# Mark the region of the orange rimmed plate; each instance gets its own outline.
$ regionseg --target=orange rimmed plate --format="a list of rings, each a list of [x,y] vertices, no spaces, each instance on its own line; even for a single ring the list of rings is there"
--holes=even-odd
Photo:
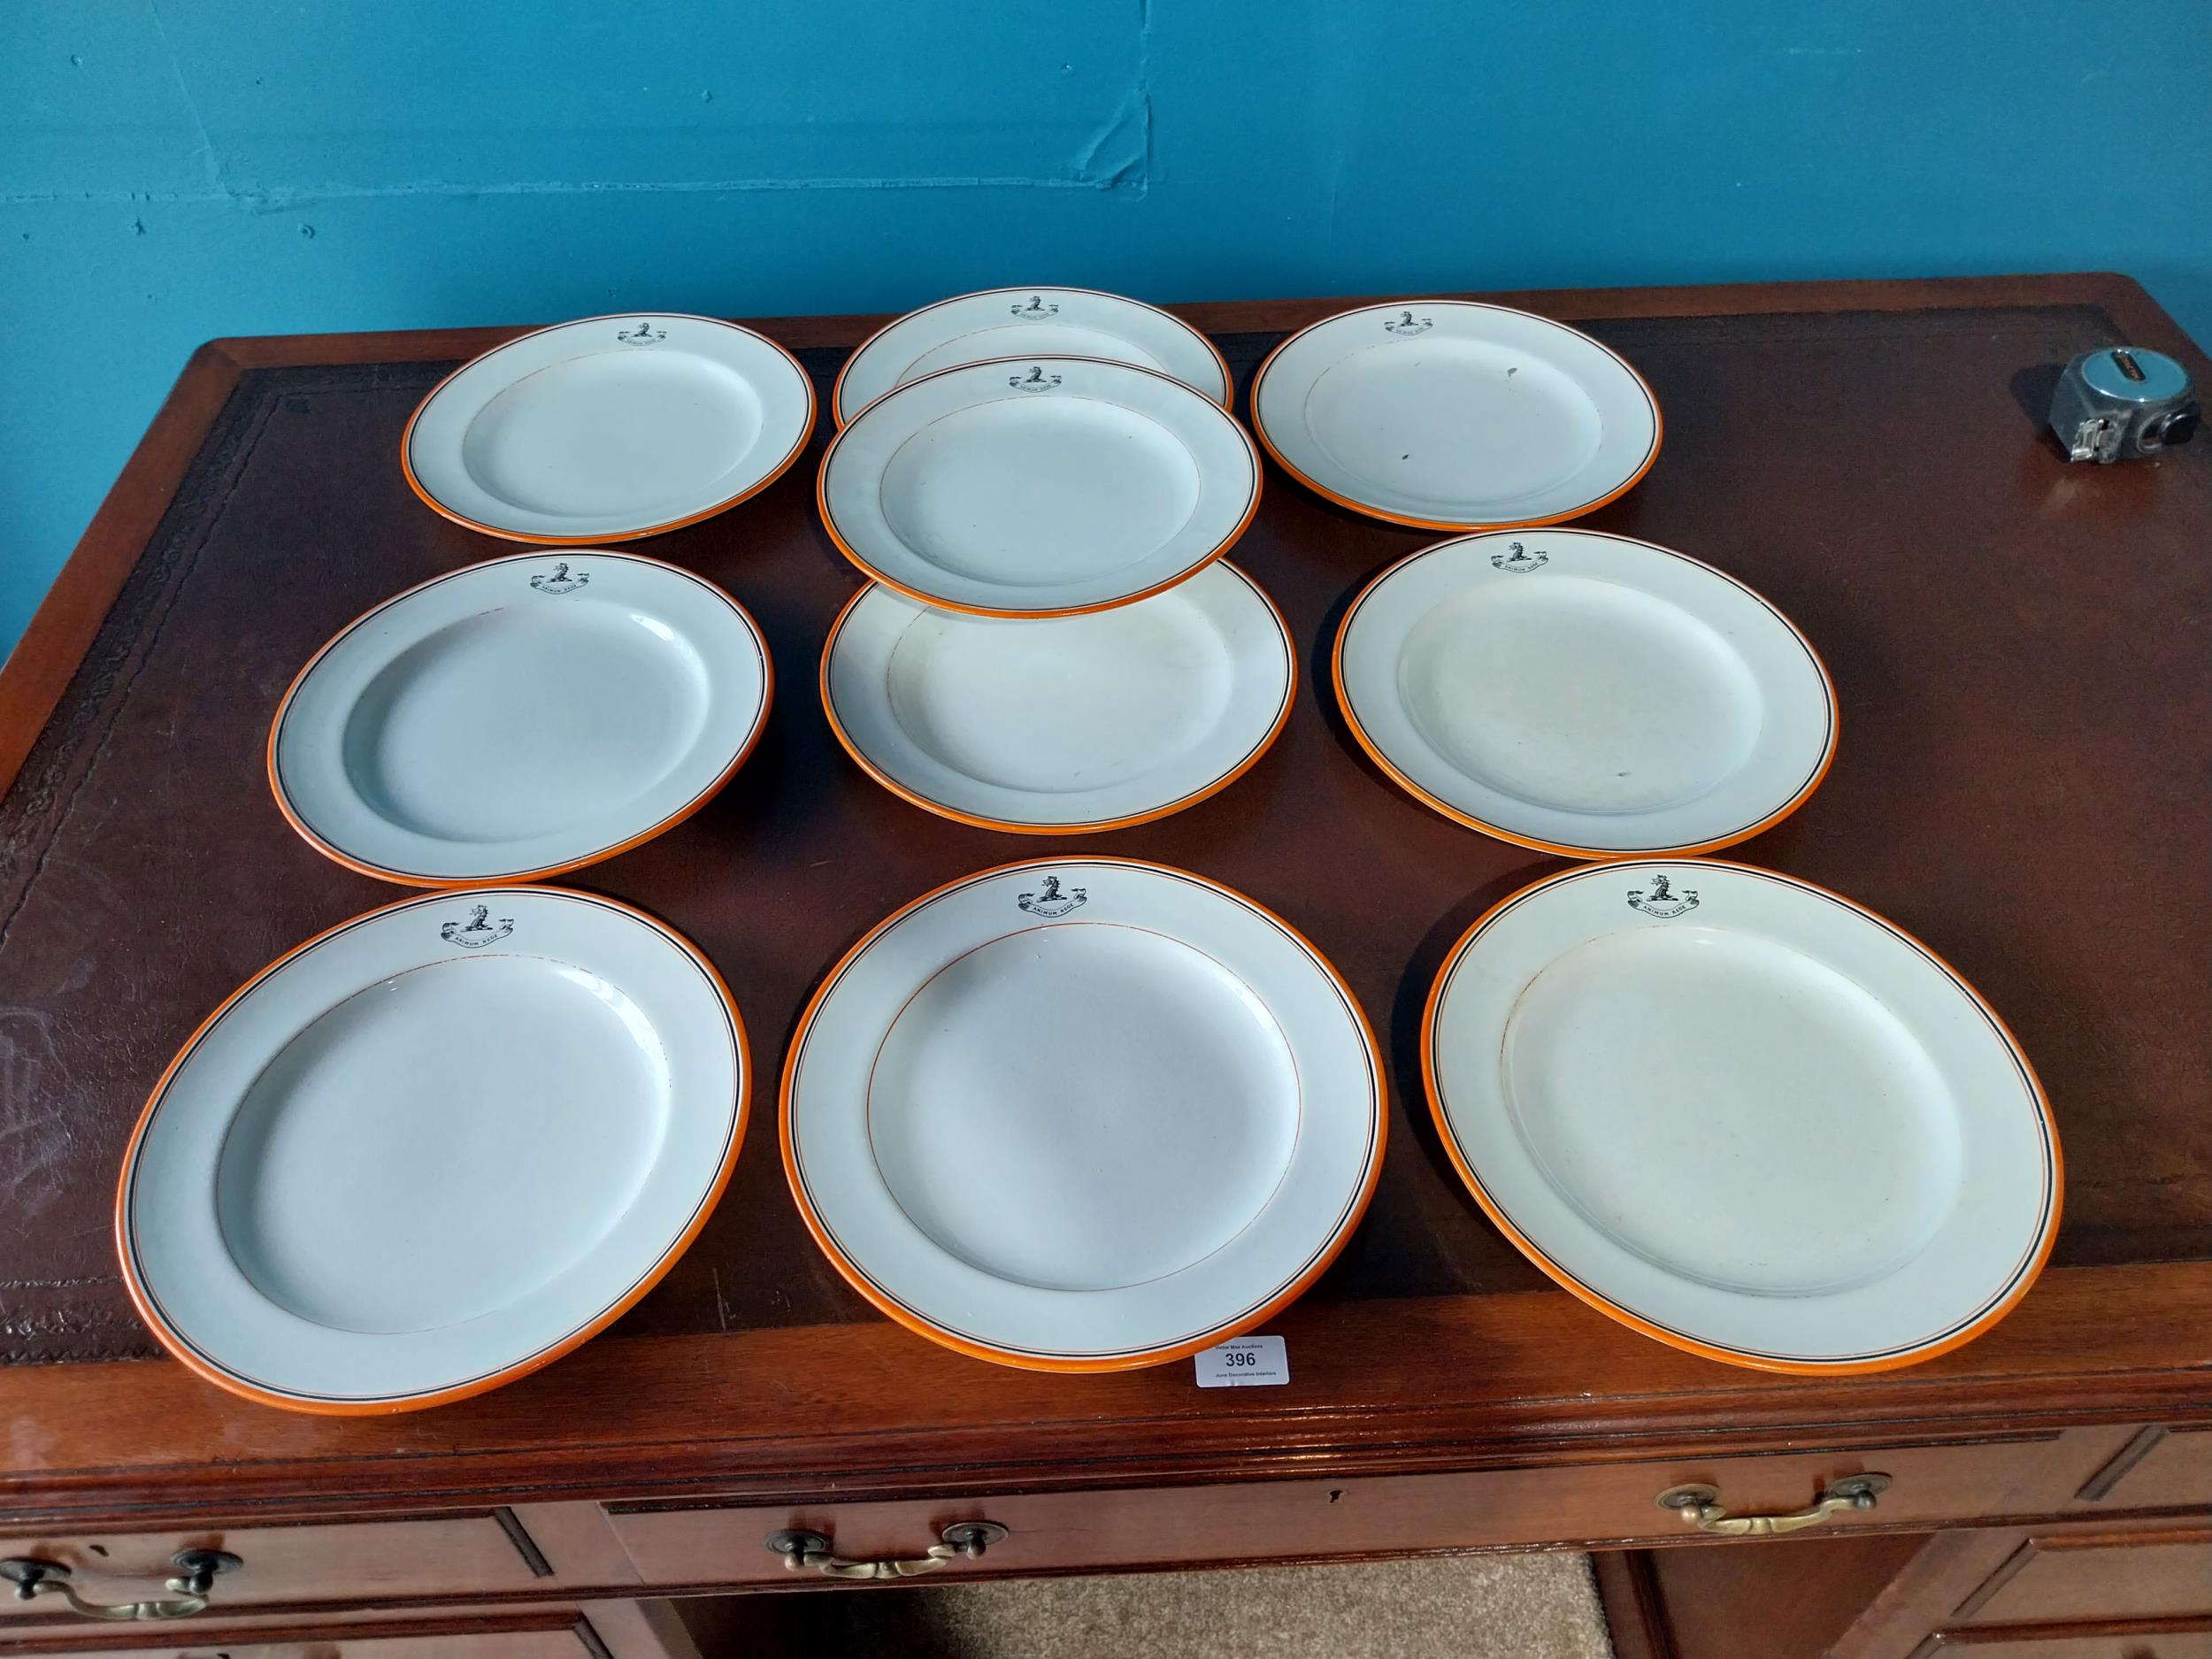
[[[841,426],[877,396],[940,368],[1026,353],[1082,357],[1126,362],[1171,375],[1225,406],[1230,401],[1231,376],[1226,364],[1207,336],[1166,311],[1123,296],[1092,289],[1046,287],[993,289],[953,296],[920,308],[888,323],[856,349],[838,375],[832,399],[833,417]]]
[[[1358,307],[1306,326],[1275,347],[1255,377],[1250,397],[1256,430],[1270,453],[1299,480],[1335,503],[1386,521],[1435,529],[1474,530],[1557,523],[1592,511],[1631,488],[1655,459],[1663,430],[1657,402],[1647,382],[1617,353],[1579,331],[1534,314],[1473,301],[1418,300]]]
[[[1652,543],[1578,529],[1554,529],[1458,537],[1415,552],[1383,571],[1352,602],[1339,629],[1332,664],[1338,701],[1356,740],[1395,783],[1446,817],[1502,840],[1562,856],[1597,859],[1696,855],[1738,843],[1778,823],[1808,801],[1832,765],[1839,733],[1835,688],[1809,641],[1770,601],[1720,570]]]
[[[833,626],[821,664],[822,700],[834,735],[864,769],[892,792],[933,812],[978,826],[1040,835],[1125,828],[1177,812],[1219,793],[1257,762],[1287,720],[1296,680],[1295,651],[1281,612],[1247,574],[1224,559],[1164,594],[1098,613],[1045,620],[982,618],[932,609],[875,583],[857,593]]]
[[[1873,1371],[1917,1363],[1986,1332],[2024,1297],[2048,1256],[2059,1217],[2062,1179],[2055,1127],[2039,1081],[2016,1040],[1983,998],[1926,945],[1863,906],[1804,880],[1722,860],[1662,860],[1572,869],[1525,887],[1483,916],[1450,951],[1432,990],[1421,1031],[1424,1079],[1441,1140],[1483,1210],[1537,1265],[1586,1302],[1657,1340],[1731,1364],[1806,1375]]]
[[[926,894],[873,928],[833,970],[802,1018],[785,1069],[782,1130],[787,1173],[806,1223],[834,1266],[875,1306],[917,1332],[973,1356],[1033,1369],[1089,1372],[1162,1363],[1251,1329],[1301,1294],[1340,1250],[1363,1214],[1379,1171],[1386,1122],[1380,1058],[1364,1017],[1334,969],[1289,924],[1230,888],[1190,872],[1135,860],[1078,856],[1000,866]]]
[[[825,451],[818,480],[818,504],[831,540],[864,573],[924,604],[975,614],[1035,618],[1078,615],[1133,603],[1182,582],[1234,545],[1256,514],[1262,485],[1258,448],[1222,405],[1176,379],[1131,364],[1063,356],[1002,359],[943,369],[889,391],[855,415]]]
[[[615,856],[680,823],[728,782],[759,739],[772,704],[774,672],[765,641],[749,613],[718,587],[671,564],[606,549],[564,554],[520,553],[469,566],[407,589],[355,619],[309,660],[279,703],[268,739],[268,775],[280,810],[309,844],[349,869],[411,886],[457,887],[543,879]]]
[[[441,515],[488,534],[545,545],[588,545],[668,532],[725,511],[766,488],[796,459],[813,427],[817,405],[810,379],[787,350],[751,330],[714,319],[673,313],[632,313],[590,318],[537,330],[494,348],[456,371],[432,391],[409,420],[400,445],[403,472],[414,493]]]
[[[354,918],[298,946],[247,981],[193,1035],[157,1083],[127,1148],[119,1184],[115,1229],[126,1284],[142,1316],[167,1350],[204,1378],[250,1400],[304,1412],[350,1416],[416,1409],[511,1382],[585,1342],[641,1298],[688,1247],[724,1189],[741,1138],[751,1079],[742,1020],[712,964],[677,933],[631,907],[591,895],[532,886],[418,896]]]

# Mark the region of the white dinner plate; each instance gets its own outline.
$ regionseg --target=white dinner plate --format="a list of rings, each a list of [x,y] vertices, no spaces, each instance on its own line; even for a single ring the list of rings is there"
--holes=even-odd
[[[1333,666],[1338,699],[1356,739],[1385,772],[1416,797],[1458,822],[1535,849],[1590,859],[1691,854],[1733,845],[1777,824],[1809,799],[1831,764],[1838,736],[1834,687],[1809,642],[1768,601],[1735,579],[1680,553],[1624,537],[1557,529],[1456,538],[1421,550],[1385,569],[1354,601],[1339,628]]]
[[[398,594],[348,626],[310,660],[280,703],[269,735],[268,773],[280,810],[311,845],[356,871],[415,886],[457,886],[534,879],[587,865],[642,842],[695,811],[737,771],[766,724],[773,675],[766,645],[750,615],[716,586],[664,562],[598,549],[562,557],[523,553],[467,567]]]
[[[1038,356],[942,369],[875,399],[835,436],[823,459],[817,495],[832,541],[868,575],[928,605],[993,616],[1064,616],[1126,603],[1176,584],[1230,548],[1250,522],[1260,495],[1258,449],[1223,406],[1172,378],[1128,363]]]
[[[868,1301],[909,1328],[974,1356],[1027,1368],[1087,1372],[1164,1363],[1250,1329],[1302,1294],[1340,1248],[1363,1214],[1379,1171],[1386,1122],[1379,1058],[1365,1019],[1335,971],[1282,919],[1213,880],[1140,860],[1079,857],[1011,864],[962,879],[912,902],[874,928],[836,964],[801,1018],[783,1077],[786,1170],[806,1224],[834,1266]]]
[[[1018,356],[1072,356],[1125,362],[1168,374],[1226,406],[1231,380],[1226,364],[1206,336],[1166,311],[1119,296],[1079,288],[999,288],[948,298],[897,319],[864,342],[841,368],[832,396],[833,418],[841,426],[874,397],[941,368]]]
[[[1591,511],[1627,490],[1648,470],[1661,442],[1660,411],[1649,387],[1620,356],[1579,331],[1529,313],[1467,301],[1426,300],[1365,306],[1329,318],[1294,334],[1269,354],[1252,383],[1254,424],[1268,450],[1293,476],[1331,500],[1371,517],[1423,527],[1467,530],[1555,523]]]
[[[288,952],[241,987],[193,1035],[156,1086],[125,1156],[115,1219],[123,1271],[134,1303],[164,1346],[201,1376],[248,1398],[302,1411],[349,1415],[421,1409],[503,1385],[576,1348],[641,1298],[695,1237],[725,1187],[741,1141],[750,1078],[743,1027],[726,987],[701,953],[666,926],[611,899],[527,887],[417,896],[348,921]]]
[[[928,810],[983,827],[1046,834],[1120,828],[1164,817],[1218,793],[1257,761],[1287,719],[1295,681],[1295,656],[1286,625],[1267,595],[1240,569],[1221,560],[1175,588],[1134,603],[1083,616],[1048,619],[979,617],[928,608],[877,583],[862,589],[833,624],[822,659],[822,695],[833,734],[860,764],[887,788]]]
[[[1440,1134],[1481,1206],[1533,1263],[1582,1299],[1650,1337],[1727,1363],[1801,1374],[1884,1370],[1934,1357],[1988,1330],[2024,1296],[2048,1254],[2060,1211],[2060,1154],[2048,1106],[2026,1058],[1994,1012],[1945,962],[1895,925],[1813,883],[1714,860],[1573,868],[1520,890],[1480,918],[1449,953],[1431,994],[1421,1037],[1424,1075]]]
[[[587,319],[529,333],[469,361],[434,388],[411,417],[401,441],[403,471],[418,495],[445,518],[490,534],[541,544],[580,545],[667,532],[723,511],[766,488],[795,459],[812,429],[816,405],[810,380],[788,351],[748,328],[703,317],[646,312]]]

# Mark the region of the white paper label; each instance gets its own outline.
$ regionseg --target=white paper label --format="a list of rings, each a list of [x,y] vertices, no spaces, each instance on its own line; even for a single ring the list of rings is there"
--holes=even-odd
[[[1290,1380],[1286,1340],[1278,1335],[1243,1336],[1200,1352],[1194,1357],[1197,1385],[1202,1387],[1268,1386],[1285,1385]]]

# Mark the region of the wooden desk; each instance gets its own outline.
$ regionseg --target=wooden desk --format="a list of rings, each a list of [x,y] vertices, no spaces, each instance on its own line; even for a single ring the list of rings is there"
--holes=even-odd
[[[1303,652],[1297,707],[1281,741],[1231,790],[1174,818],[1082,843],[1199,867],[1291,916],[1343,970],[1393,1051],[1393,1125],[1379,1194],[1345,1256],[1274,1327],[1290,1345],[1289,1386],[1198,1391],[1187,1364],[1087,1379],[1027,1374],[968,1361],[894,1327],[849,1294],[804,1236],[778,1164],[773,1085],[799,1004],[837,952],[900,902],[961,872],[1054,845],[940,821],[877,789],[833,748],[813,688],[826,626],[856,580],[815,521],[810,456],[757,501],[649,545],[734,591],[762,621],[780,669],[769,734],[726,794],[682,827],[577,879],[664,914],[718,960],[749,1018],[761,1079],[734,1183],[687,1257],[615,1331],[533,1379],[477,1401],[394,1419],[315,1420],[243,1404],[154,1356],[117,1283],[109,1229],[113,1171],[144,1092],[177,1044],[233,985],[310,932],[401,894],[319,858],[284,826],[261,775],[265,723],[297,664],[366,604],[426,576],[506,550],[417,504],[395,460],[402,423],[445,367],[514,330],[227,340],[197,353],[0,680],[0,1554],[62,1560],[88,1596],[150,1596],[180,1547],[224,1548],[244,1560],[189,1628],[90,1625],[50,1599],[0,1604],[0,1652],[254,1652],[280,1640],[377,1658],[680,1651],[658,1597],[810,1585],[762,1546],[772,1528],[812,1527],[848,1555],[915,1555],[952,1521],[990,1517],[1011,1531],[966,1571],[998,1575],[1569,1546],[1602,1548],[1624,1652],[1896,1659],[1956,1647],[1992,1659],[2212,1652],[2212,861],[2209,445],[2114,468],[2065,465],[2041,425],[2056,365],[2088,346],[2132,340],[2212,368],[2131,281],[2070,277],[1503,296],[1589,327],[1637,363],[1663,402],[1667,442],[1644,484],[1587,522],[1678,546],[1749,580],[1801,625],[1828,658],[1842,700],[1840,757],[1808,808],[1737,855],[1815,878],[1892,915],[1943,950],[2010,1021],[2042,1071],[2064,1138],[2069,1187],[2054,1267],[1996,1333],[1924,1368],[1829,1383],[1733,1371],[1645,1341],[1548,1286],[1482,1219],[1420,1113],[1414,1027],[1439,956],[1471,916],[1551,862],[1454,826],[1394,791],[1361,759],[1326,699],[1324,643],[1363,579],[1428,536],[1349,516],[1271,471],[1259,518],[1233,555],[1282,604]],[[1736,1512],[1800,1509],[1829,1481],[1870,1470],[1894,1479],[1878,1505],[1793,1540],[1716,1546],[1653,1499],[1701,1480]],[[1332,302],[1192,305],[1244,380],[1271,342]],[[822,388],[875,319],[772,320]]]

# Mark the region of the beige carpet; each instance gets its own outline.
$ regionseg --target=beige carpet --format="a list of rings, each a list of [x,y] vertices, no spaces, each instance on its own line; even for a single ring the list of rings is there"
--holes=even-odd
[[[876,1589],[751,1597],[685,1606],[705,1659],[764,1659],[845,1654],[936,1659],[1208,1659],[1218,1654],[1260,1659],[1613,1659],[1586,1556],[1554,1554]]]

